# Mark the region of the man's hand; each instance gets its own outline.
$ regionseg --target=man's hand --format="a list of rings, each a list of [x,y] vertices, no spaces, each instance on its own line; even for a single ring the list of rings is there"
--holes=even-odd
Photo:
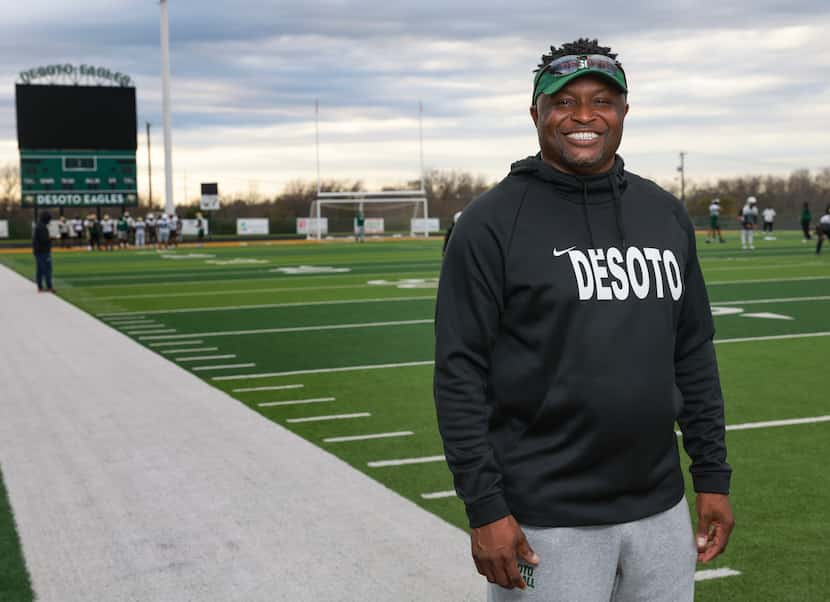
[[[514,518],[509,515],[496,521],[471,530],[472,555],[478,572],[486,577],[488,581],[509,589],[516,587],[525,590],[526,584],[519,572],[517,564],[519,558],[533,565],[538,564],[539,558],[530,547],[524,534]]]
[[[708,493],[698,493],[695,504],[698,520],[696,539],[698,554],[698,561],[706,564],[725,550],[730,536],[735,524],[732,509],[727,495]]]

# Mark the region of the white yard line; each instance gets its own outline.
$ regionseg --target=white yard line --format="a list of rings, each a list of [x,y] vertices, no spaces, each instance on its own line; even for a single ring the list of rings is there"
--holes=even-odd
[[[328,402],[335,401],[336,397],[325,397],[321,398],[315,398],[281,401],[277,401],[258,403],[257,407],[270,407],[290,405],[295,405]]]
[[[238,289],[214,291],[201,291],[170,293],[160,293],[110,296],[96,297],[96,300],[144,299],[153,298],[169,298],[205,296],[230,295],[253,294],[279,292],[296,292],[300,293],[312,290],[333,290],[363,288],[369,288],[369,284],[356,284],[354,285],[340,285],[309,287],[285,287],[250,289]],[[109,314],[97,314],[101,316],[111,315]],[[117,312],[113,315],[118,315],[123,312]]]
[[[201,337],[234,336],[279,333],[304,332],[350,329],[385,327],[425,324],[433,324],[434,318],[427,319],[393,321],[383,322],[357,323],[311,326],[262,329],[227,331],[201,332],[197,333],[146,337],[139,337],[142,340],[174,339],[178,338]]]
[[[183,348],[167,350],[162,351],[163,354],[169,354],[191,352],[189,353],[201,352],[214,351],[218,351],[218,347],[189,348],[188,348]]]
[[[345,419],[368,417],[372,414],[367,412],[361,412],[363,413],[358,413],[334,415],[314,416],[310,417],[287,419],[286,423],[300,423],[317,421],[321,421]]]
[[[205,343],[201,340],[190,340],[188,341],[178,341],[170,342],[152,343],[148,345],[151,347],[161,347],[171,346],[192,345],[196,345]]]
[[[209,366],[200,366],[191,368],[194,371],[199,371],[216,370],[238,368],[249,367],[253,367],[257,364],[253,363],[242,363],[240,364],[217,365]]]
[[[694,581],[702,581],[733,576],[741,575],[741,572],[726,567],[722,568],[696,571]]]
[[[288,385],[266,386],[260,387],[242,388],[232,389],[232,393],[249,392],[263,391],[276,390],[281,390],[302,388],[305,386],[302,384],[290,384]]]
[[[201,312],[228,311],[259,309],[339,305],[367,303],[378,303],[391,302],[435,300],[435,295],[429,296],[392,297],[382,298],[372,298],[341,300],[302,302],[292,302],[265,304],[240,305],[213,307],[198,307],[145,311],[144,314],[171,314]],[[116,315],[130,316],[132,312],[124,312]]]
[[[410,436],[415,433],[411,431],[401,431],[399,432],[393,432],[369,434],[365,435],[347,436],[323,438],[323,441],[329,443],[359,441],[397,437]]]
[[[176,329],[156,329],[158,330],[140,331],[130,330],[124,331],[130,335],[161,335],[164,333],[173,333],[177,332]],[[138,338],[143,339],[148,337],[141,336]],[[167,336],[174,336],[172,335],[164,335]]]
[[[126,326],[122,329],[137,333],[143,331],[161,330],[166,328],[164,324],[157,322],[153,324],[147,324],[128,326]]]
[[[178,362],[189,361],[217,360],[220,359],[229,359],[238,357],[234,354],[219,354],[221,355],[198,356],[189,356],[173,358]],[[196,350],[188,350],[191,351],[198,351]]]
[[[816,337],[830,336],[830,332],[824,332],[804,333],[750,337],[714,340],[715,344],[733,343],[759,341],[792,339]]]
[[[765,299],[744,300],[730,301],[712,301],[710,305],[717,306],[722,305],[724,306],[750,304],[758,304],[781,303],[798,302],[821,301],[825,301],[830,300],[830,296],[810,296],[806,297],[771,298]]]
[[[727,425],[724,430],[728,431],[745,430],[763,428],[786,426],[806,424],[811,424],[825,422],[830,422],[830,415],[822,416],[779,420],[737,424],[733,425]]]
[[[445,490],[447,491],[442,491],[427,493],[422,493],[421,496],[424,499],[429,499],[427,500],[435,499],[439,499],[453,497],[457,496],[456,490]]]
[[[784,264],[758,264],[738,266],[734,265],[728,266],[718,266],[706,267],[707,261],[705,258],[702,262],[702,266],[704,274],[714,271],[732,271],[755,270],[780,269],[780,268],[787,269],[803,267],[816,267],[816,262],[807,262]]]
[[[426,361],[420,361],[386,364],[364,365],[349,366],[330,368],[299,370],[293,371],[252,374],[245,374],[214,377],[210,380],[239,380],[287,376],[352,371],[361,371],[379,369],[391,369],[407,367],[422,366],[432,365],[434,363],[431,359]]]
[[[366,464],[370,467],[383,467],[404,465],[425,463],[445,461],[445,455],[436,455],[432,456],[389,460],[375,461],[371,461]]]
[[[155,320],[145,319],[143,320],[138,320],[116,321],[108,321],[108,325],[118,327],[122,326],[137,325],[135,326],[142,325],[160,324]]]
[[[132,318],[137,320],[143,318],[144,318],[144,314],[141,312],[136,312],[138,315],[131,316]],[[119,318],[114,318],[111,320],[115,321],[119,320]],[[102,318],[108,321],[111,321],[107,318]]]
[[[759,283],[768,283],[791,282],[803,281],[824,280],[830,280],[830,276],[813,276],[809,277],[796,277],[790,278],[768,279],[737,280],[727,281],[707,281],[706,286],[725,285],[750,284]]]

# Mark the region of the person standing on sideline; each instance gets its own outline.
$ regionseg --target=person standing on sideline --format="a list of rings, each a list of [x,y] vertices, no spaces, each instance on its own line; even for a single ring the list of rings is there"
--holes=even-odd
[[[170,225],[169,217],[162,212],[156,222],[157,232],[157,247],[167,249],[169,248]]]
[[[627,78],[615,54],[595,40],[580,39],[545,54],[533,80],[531,113],[542,152],[517,162],[501,182],[466,207],[451,236],[441,270],[436,309],[434,391],[439,428],[457,493],[467,508],[474,564],[489,583],[488,600],[692,602],[696,560],[708,562],[725,550],[734,522],[728,495],[732,468],[726,463],[724,412],[713,341],[713,321],[696,249],[695,228],[680,201],[654,183],[627,171],[617,153],[629,104]],[[696,494],[697,531],[695,537],[685,496],[675,423],[680,425]]]
[[[763,231],[768,234],[765,235],[764,240],[777,240],[772,234],[774,229],[774,221],[776,214],[775,208],[768,207],[763,210],[762,214],[763,220]]]
[[[168,246],[172,245],[174,247],[178,247],[178,224],[179,220],[177,215],[175,213],[171,213],[168,218],[169,222],[169,235]]]
[[[149,244],[156,244],[157,240],[156,219],[153,213],[148,213],[146,217],[146,223],[147,235]]]
[[[61,241],[61,247],[65,248],[69,246],[69,235],[70,226],[63,215],[59,218],[58,228]]]
[[[116,225],[118,244],[119,248],[127,248],[128,244],[129,224],[128,220],[129,216],[128,214],[123,214],[118,220]]]
[[[199,247],[203,247],[205,234],[205,229],[206,225],[202,213],[196,213],[196,219],[197,239]]]
[[[709,206],[710,222],[710,227],[709,234],[706,239],[707,244],[713,241],[716,233],[720,243],[726,242],[722,235],[719,223],[719,219],[721,208],[719,199],[715,197]]]
[[[816,254],[820,254],[822,245],[825,238],[830,238],[830,205],[828,205],[824,214],[820,217],[817,229],[817,237],[818,239],[816,249]]]
[[[807,241],[811,240],[810,229],[812,220],[812,216],[807,202],[803,202],[803,207],[801,213],[800,221],[804,236],[802,243],[806,243]]]
[[[361,243],[364,242],[365,236],[365,218],[362,210],[358,210],[355,220],[356,224],[356,241]]]
[[[143,218],[139,217],[134,223],[135,235],[135,246],[138,248],[143,248],[145,245],[145,231],[146,227]]]
[[[758,218],[758,210],[756,205],[757,201],[754,196],[749,196],[744,206],[741,211],[741,220],[742,226],[741,235],[742,249],[754,250],[754,230],[757,224]]]
[[[72,221],[72,226],[75,238],[76,238],[75,244],[78,246],[82,246],[84,241],[84,227],[83,220],[79,217],[75,217]]]
[[[51,220],[50,212],[44,211],[40,215],[36,226],[33,233],[32,247],[36,263],[36,281],[39,292],[55,292],[52,283],[52,271],[51,240],[48,225]]]

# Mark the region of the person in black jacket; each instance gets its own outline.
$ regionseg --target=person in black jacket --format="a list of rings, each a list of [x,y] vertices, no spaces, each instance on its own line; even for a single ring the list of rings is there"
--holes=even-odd
[[[508,177],[466,207],[448,242],[440,277],[436,311],[435,403],[447,461],[469,518],[473,559],[479,572],[489,580],[489,599],[692,601],[696,561],[708,562],[724,551],[735,522],[728,497],[731,471],[726,459],[723,402],[713,343],[714,325],[696,250],[694,226],[679,200],[653,183],[628,172],[617,153],[628,108],[626,76],[614,53],[594,40],[581,39],[545,54],[534,79],[531,112],[542,152],[513,164]],[[697,537],[691,526],[674,423],[680,426],[696,495]]]
[[[32,246],[36,264],[36,279],[39,293],[47,291],[55,292],[52,285],[52,274],[51,241],[48,225],[51,219],[51,215],[45,211],[40,214],[38,222],[34,229]]]

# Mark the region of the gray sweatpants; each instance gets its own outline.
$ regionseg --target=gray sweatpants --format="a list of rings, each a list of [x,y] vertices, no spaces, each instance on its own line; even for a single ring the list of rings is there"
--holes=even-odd
[[[522,526],[530,545],[540,558],[539,566],[533,567],[520,562],[519,569],[528,585],[526,590],[509,590],[493,584],[488,585],[488,601],[493,602],[524,600],[556,602],[694,602],[694,577],[697,554],[687,503],[684,497],[676,506],[664,512],[637,521],[605,526],[569,528],[541,528]]]

